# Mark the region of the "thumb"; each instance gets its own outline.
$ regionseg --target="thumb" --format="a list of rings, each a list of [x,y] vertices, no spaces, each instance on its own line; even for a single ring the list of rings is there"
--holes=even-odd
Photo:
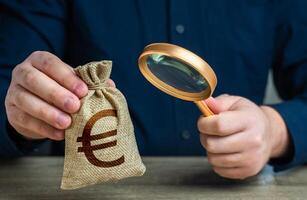
[[[226,94],[224,94],[214,98],[212,97],[211,97],[205,100],[205,102],[210,109],[216,114],[229,110],[233,104],[237,102],[240,98],[239,96],[234,96]]]
[[[116,88],[116,84],[115,83],[112,79],[108,79],[106,82],[109,87],[113,87]]]

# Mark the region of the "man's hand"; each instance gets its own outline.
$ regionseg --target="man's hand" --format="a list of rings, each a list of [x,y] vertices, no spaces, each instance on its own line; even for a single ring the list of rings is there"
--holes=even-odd
[[[86,84],[76,75],[71,67],[63,62],[52,53],[38,51],[31,54],[26,60],[15,67],[12,74],[12,79],[7,94],[5,102],[6,110],[9,123],[21,134],[27,138],[34,139],[49,138],[55,140],[60,140],[64,139],[64,130],[70,126],[71,122],[71,118],[69,114],[77,112],[80,106],[80,98],[84,97],[88,91]],[[115,84],[111,81],[109,81],[111,86]]]
[[[212,98],[206,100],[207,105],[211,108],[213,112],[218,114],[208,117],[201,117],[198,121],[198,128],[200,132],[200,138],[202,146],[207,150],[208,160],[213,167],[214,171],[221,176],[229,178],[242,179],[255,175],[263,168],[270,158],[277,158],[282,156],[286,153],[289,142],[289,138],[285,124],[280,115],[272,108],[265,106],[260,107],[248,100],[244,98],[236,96],[223,95],[214,99]]]

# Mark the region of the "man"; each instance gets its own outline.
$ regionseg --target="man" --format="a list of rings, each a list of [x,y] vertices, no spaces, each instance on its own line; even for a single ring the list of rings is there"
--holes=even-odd
[[[278,170],[300,165],[307,161],[307,146],[304,141],[307,137],[307,129],[305,125],[307,118],[307,29],[306,1],[271,1],[267,0],[217,1],[160,0],[154,1],[38,1],[22,1],[0,0],[0,59],[1,111],[0,154],[4,157],[20,156],[29,153],[47,139],[53,140],[53,154],[63,153],[63,142],[56,142],[64,139],[64,131],[71,123],[70,114],[76,112],[80,107],[80,100],[87,92],[87,86],[71,71],[73,67],[95,60],[108,59],[114,61],[112,77],[117,86],[126,96],[134,124],[139,148],[142,155],[203,155],[206,149],[208,158],[215,172],[224,177],[240,179],[256,175],[268,161]],[[167,42],[180,45],[203,57],[215,69],[219,82],[214,94],[217,98],[205,101],[217,115],[207,118],[199,117],[200,113],[195,105],[170,97],[151,86],[139,73],[137,65],[137,58],[144,46],[153,42]],[[285,100],[282,104],[268,106],[262,105],[269,68],[273,69],[275,83],[280,95]],[[115,84],[110,80],[110,86]]]

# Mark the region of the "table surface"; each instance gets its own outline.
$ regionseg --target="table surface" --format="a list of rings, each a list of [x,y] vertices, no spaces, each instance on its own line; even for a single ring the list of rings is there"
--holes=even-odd
[[[28,157],[11,160],[0,160],[0,199],[27,199],[31,200],[56,199],[86,199],[90,200],[95,199],[180,199],[188,200],[193,199],[303,199],[307,199],[307,171],[306,167],[301,167],[281,174],[263,173],[249,179],[241,181],[224,179],[215,174],[210,167],[206,159],[199,157],[147,157],[143,158],[147,170],[144,176],[125,179],[115,183],[101,184],[91,186],[77,190],[64,191],[60,189],[60,185],[63,167],[63,157]]]

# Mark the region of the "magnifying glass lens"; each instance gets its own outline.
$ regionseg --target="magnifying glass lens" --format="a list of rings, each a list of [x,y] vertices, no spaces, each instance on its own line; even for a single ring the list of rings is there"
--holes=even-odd
[[[146,63],[149,69],[156,77],[165,83],[177,89],[185,92],[194,93],[198,93],[202,92],[208,88],[208,83],[203,77],[200,73],[190,66],[183,62],[174,58],[167,56],[159,54],[152,54],[147,57]]]

